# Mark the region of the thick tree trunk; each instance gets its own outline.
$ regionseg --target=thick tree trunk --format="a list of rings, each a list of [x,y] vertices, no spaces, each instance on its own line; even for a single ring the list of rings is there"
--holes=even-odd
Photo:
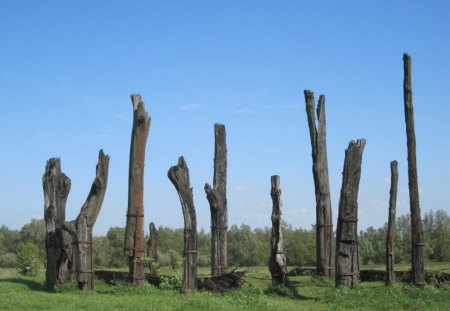
[[[131,98],[133,106],[133,123],[130,152],[129,171],[128,206],[125,239],[125,253],[129,260],[129,277],[133,284],[139,285],[143,284],[145,280],[144,267],[140,259],[145,256],[144,225],[144,169],[146,145],[150,127],[151,120],[146,111],[141,96],[137,94],[132,94]]]
[[[336,256],[336,286],[341,286],[351,287],[354,281],[359,279],[358,244],[357,238],[358,194],[361,171],[362,157],[363,152],[366,142],[363,138],[356,141],[351,141],[345,155],[342,186],[340,195],[337,231]]]
[[[395,160],[390,163],[391,167],[391,182],[390,191],[389,210],[388,227],[387,231],[386,252],[386,285],[392,285],[395,281],[394,263],[395,259],[395,246],[396,216],[397,187],[398,181],[398,164]]]
[[[52,158],[47,161],[45,171],[42,180],[45,200],[44,209],[44,216],[46,227],[45,245],[47,254],[46,273],[46,284],[49,289],[53,290],[55,284],[64,282],[69,279],[71,274],[70,263],[70,253],[68,240],[65,240],[62,229],[65,219],[65,207],[67,199],[71,186],[71,182],[69,177],[62,173],[60,159],[58,158]]]
[[[312,167],[314,179],[316,202],[316,270],[318,275],[322,275],[328,277],[334,276],[334,266],[332,242],[333,234],[332,213],[331,206],[327,156],[326,137],[325,95],[320,95],[317,110],[318,128],[316,127],[315,106],[315,101],[313,92],[306,90],[304,92],[306,105],[306,109],[311,142],[313,165]]]
[[[416,155],[416,146],[412,92],[411,69],[411,59],[409,55],[405,53],[403,54],[404,72],[404,82],[403,86],[404,92],[404,105],[406,128],[408,155],[408,171],[409,185],[410,207],[411,218],[412,240],[412,281],[417,286],[422,286],[426,285],[425,279],[424,262],[424,251],[425,247],[420,211],[418,181]]]
[[[217,123],[214,127],[215,133],[215,146],[214,169],[214,178],[213,189],[207,182],[204,188],[210,205],[211,217],[211,274],[214,276],[219,276],[227,273],[227,231],[228,225],[226,188],[227,176],[227,159],[226,136],[225,126]]]
[[[64,225],[64,229],[68,231],[72,237],[73,253],[73,257],[77,279],[78,288],[82,290],[90,290],[94,289],[94,276],[93,253],[93,241],[92,234],[93,228],[102,205],[106,190],[108,178],[109,162],[109,156],[104,154],[100,149],[98,161],[96,168],[96,177],[93,182],[87,198],[79,213],[78,217],[73,221]]]
[[[170,168],[168,172],[168,177],[174,185],[178,193],[182,208],[184,219],[184,263],[183,282],[181,290],[184,293],[188,293],[196,290],[197,286],[197,227],[195,207],[194,205],[192,189],[190,186],[189,171],[186,163],[183,157],[180,157],[177,165]]]
[[[158,262],[159,258],[158,257],[159,235],[159,234],[153,222],[151,222],[149,226],[149,233],[150,235],[147,244],[147,256],[153,260],[153,262],[150,266],[150,274],[154,276],[158,276],[158,270],[155,266]]]
[[[270,241],[271,245],[271,251],[269,261],[269,268],[272,278],[272,285],[287,285],[288,281],[286,263],[286,257],[284,251],[284,244],[281,225],[282,205],[280,183],[280,178],[277,174],[271,177],[271,194],[273,205],[271,218],[272,224],[271,237]]]

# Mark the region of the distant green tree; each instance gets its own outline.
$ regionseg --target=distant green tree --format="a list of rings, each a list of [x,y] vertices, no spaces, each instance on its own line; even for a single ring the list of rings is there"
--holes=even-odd
[[[45,240],[46,230],[45,219],[36,219],[32,218],[31,221],[23,226],[20,231],[20,237],[21,241],[25,242],[29,242],[33,244],[37,247],[38,251],[38,257],[40,262],[44,263],[46,259]]]
[[[38,257],[38,249],[34,243],[28,242],[20,242],[17,247],[17,260],[16,265],[19,274],[27,276],[36,276],[39,272],[42,265]]]
[[[127,266],[126,258],[124,255],[125,227],[113,227],[108,230],[107,235],[107,241],[108,239],[110,249],[109,254],[109,259],[108,266],[117,268]]]

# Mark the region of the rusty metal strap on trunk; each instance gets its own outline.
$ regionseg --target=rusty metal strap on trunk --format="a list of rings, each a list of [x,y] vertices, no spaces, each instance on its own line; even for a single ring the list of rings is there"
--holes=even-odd
[[[319,227],[326,227],[324,228],[329,227],[333,227],[333,224],[320,224],[316,226]]]
[[[196,250],[186,250],[184,253],[185,255],[190,254],[196,254],[199,252]]]
[[[421,247],[425,246],[425,242],[421,241],[423,242],[419,242],[415,244],[415,247]]]
[[[129,213],[127,213],[126,216],[129,217],[144,217],[144,214]]]
[[[358,220],[357,218],[341,218],[339,219],[343,222],[352,222],[356,223]]]
[[[78,240],[80,241],[75,241],[71,243],[72,245],[85,244],[94,244],[94,242],[93,241],[83,240]]]
[[[211,226],[212,229],[222,229],[227,230],[228,228],[228,226]]]

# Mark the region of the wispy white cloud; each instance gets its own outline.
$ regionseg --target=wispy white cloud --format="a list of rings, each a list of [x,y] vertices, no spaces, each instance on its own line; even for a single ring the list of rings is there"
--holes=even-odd
[[[252,188],[250,184],[243,183],[241,184],[240,184],[233,188],[234,191],[237,192],[246,192],[250,190],[252,189],[250,188]]]
[[[382,182],[387,185],[390,185],[391,183],[391,178],[386,176],[382,178]]]
[[[188,103],[190,104],[185,104],[178,107],[179,109],[184,110],[190,110],[197,109],[205,107],[206,106],[196,103]]]
[[[117,119],[128,122],[132,122],[132,119],[128,117],[123,116],[112,112],[110,112],[110,115]]]

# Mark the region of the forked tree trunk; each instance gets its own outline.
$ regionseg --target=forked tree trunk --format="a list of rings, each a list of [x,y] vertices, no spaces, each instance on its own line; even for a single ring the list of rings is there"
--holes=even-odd
[[[189,293],[197,289],[197,229],[196,216],[193,198],[192,188],[190,186],[189,171],[186,163],[183,157],[180,157],[177,165],[170,168],[167,175],[175,187],[178,193],[182,208],[184,219],[184,264],[183,281],[181,291],[184,293]]]
[[[271,194],[273,205],[271,218],[272,224],[271,237],[270,241],[271,245],[271,251],[269,261],[269,268],[272,278],[272,285],[287,285],[288,281],[286,264],[287,262],[284,250],[284,243],[281,225],[282,207],[280,183],[280,178],[277,174],[271,177]]]
[[[153,263],[151,263],[150,268],[150,274],[154,276],[158,276],[158,270],[155,264],[158,264],[158,259],[159,261],[158,255],[159,237],[159,233],[155,226],[153,222],[151,222],[149,226],[149,239],[147,243],[147,256],[153,260]]]
[[[204,188],[210,205],[211,217],[211,274],[214,276],[219,276],[227,273],[227,231],[228,225],[226,188],[227,176],[227,159],[226,136],[225,126],[217,123],[214,127],[215,133],[215,146],[214,169],[214,178],[213,189],[207,182]]]
[[[46,268],[46,286],[52,291],[56,283],[62,283],[70,279],[71,272],[70,265],[70,253],[68,240],[65,240],[62,227],[65,221],[65,208],[67,199],[71,186],[71,182],[69,177],[62,173],[60,159],[58,158],[52,158],[47,161],[45,171],[42,179],[43,185],[45,203],[44,206],[44,216],[46,227],[45,245],[47,257]]]
[[[422,286],[426,285],[425,279],[424,262],[424,251],[425,247],[420,210],[419,197],[416,152],[416,146],[412,92],[411,65],[411,57],[406,53],[403,54],[404,72],[404,81],[403,85],[404,93],[404,106],[406,127],[408,158],[408,171],[409,185],[410,207],[411,220],[412,240],[412,282],[417,286]]]
[[[334,276],[334,266],[332,242],[333,236],[333,231],[332,216],[328,170],[326,138],[325,96],[320,94],[317,110],[318,128],[316,127],[315,104],[314,93],[308,90],[304,91],[306,105],[306,109],[311,142],[313,166],[312,167],[315,187],[316,207],[316,270],[318,275],[322,275],[328,277]]]
[[[395,160],[390,163],[391,169],[391,182],[390,191],[389,210],[388,227],[387,231],[386,252],[386,285],[392,285],[395,281],[394,263],[395,259],[395,246],[396,216],[397,187],[398,181],[398,164]]]
[[[143,263],[139,260],[145,256],[144,225],[144,169],[146,145],[150,127],[151,120],[146,111],[141,96],[137,94],[132,94],[131,98],[133,106],[133,124],[131,140],[129,169],[128,206],[125,236],[125,254],[129,259],[129,274],[130,280],[133,284],[140,285],[144,283],[145,277]]]
[[[348,148],[345,152],[345,156],[342,186],[340,195],[337,231],[336,256],[336,286],[342,286],[351,287],[355,280],[359,279],[358,245],[357,236],[358,206],[358,194],[361,171],[362,157],[363,152],[366,142],[363,138],[356,141],[351,141]]]
[[[94,276],[93,253],[93,241],[92,234],[93,228],[102,205],[106,190],[108,178],[109,162],[109,156],[104,154],[100,149],[98,161],[96,168],[96,177],[93,182],[87,198],[76,219],[63,225],[63,228],[69,232],[72,237],[73,253],[73,259],[75,266],[75,271],[77,275],[77,280],[78,288],[82,290],[90,290],[94,289]]]

